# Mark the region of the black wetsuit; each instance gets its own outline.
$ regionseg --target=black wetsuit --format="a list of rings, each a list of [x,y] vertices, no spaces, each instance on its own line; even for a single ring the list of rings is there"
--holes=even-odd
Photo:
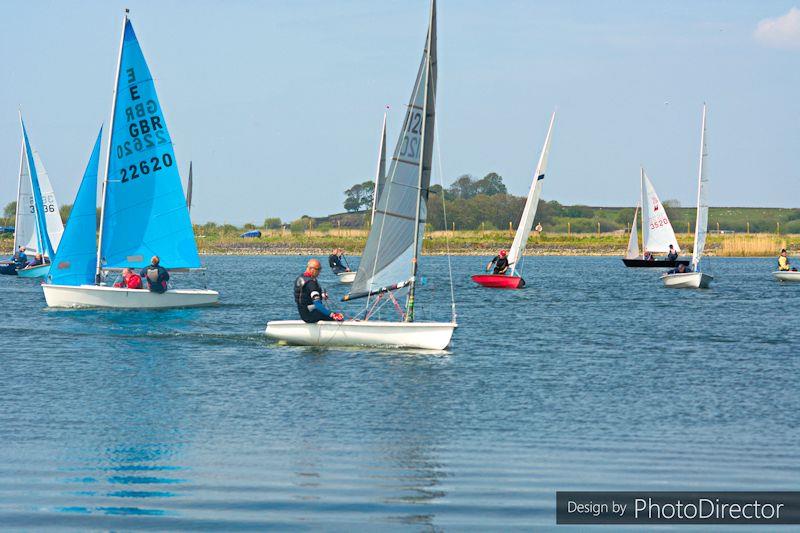
[[[294,296],[301,319],[305,322],[310,323],[315,323],[321,321],[331,321],[334,319],[330,317],[331,312],[327,309],[322,301],[322,296],[323,292],[319,284],[315,278],[304,273],[296,279],[294,287]]]
[[[669,261],[676,261],[678,258],[678,253],[677,251],[673,249],[673,251],[669,253],[668,252],[667,259]]]
[[[333,272],[336,274],[347,271],[346,266],[342,262],[342,257],[332,253],[329,257],[329,265]]]
[[[148,287],[151,292],[162,293],[166,292],[167,288],[167,282],[170,276],[166,269],[158,265],[151,264],[140,271],[140,275],[142,279],[147,279]]]
[[[496,256],[496,257],[492,259],[491,264],[495,264],[493,272],[495,274],[503,274],[507,269],[509,265],[509,261],[508,261],[507,257]]]

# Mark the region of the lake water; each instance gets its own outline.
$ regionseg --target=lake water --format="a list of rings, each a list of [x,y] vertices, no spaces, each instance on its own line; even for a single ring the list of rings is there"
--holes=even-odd
[[[290,289],[305,257],[207,257],[208,283],[222,293],[220,307],[154,312],[47,309],[36,282],[0,276],[3,351],[0,378],[0,526],[18,530],[263,530],[267,529],[390,530],[504,530],[554,527],[555,490],[800,490],[800,320],[797,315],[800,287],[772,280],[773,259],[710,259],[708,267],[717,279],[709,291],[664,290],[657,270],[625,269],[618,258],[527,258],[527,290],[499,291],[475,287],[469,279],[489,258],[453,257],[459,325],[449,351],[437,354],[349,349],[318,350],[274,345],[262,335],[267,320],[296,317]],[[447,258],[426,257],[421,300],[434,303],[421,316],[448,320]],[[332,296],[345,292],[329,273],[322,276]]]

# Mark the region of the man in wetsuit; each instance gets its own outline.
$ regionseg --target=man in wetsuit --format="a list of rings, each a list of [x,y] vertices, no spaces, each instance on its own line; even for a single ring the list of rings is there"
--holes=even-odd
[[[667,260],[670,261],[676,261],[678,258],[678,253],[670,243],[669,247],[669,251],[667,255]]]
[[[344,321],[344,316],[340,313],[336,313],[329,310],[325,305],[323,299],[324,292],[317,281],[321,268],[320,262],[316,259],[309,259],[305,272],[296,279],[294,286],[294,296],[301,319],[307,323],[315,323],[321,321]]]
[[[489,271],[494,265],[493,273],[496,275],[500,275],[505,274],[509,266],[509,262],[507,258],[507,252],[504,250],[500,250],[498,256],[494,257],[488,265],[487,264],[486,270]]]
[[[160,266],[160,260],[158,256],[152,256],[150,265],[141,270],[140,277],[147,280],[149,291],[157,293],[163,293],[167,291],[167,283],[170,277],[168,272],[164,267]]]
[[[28,262],[28,257],[26,253],[26,246],[19,246],[18,252],[15,255],[14,260],[20,267],[24,267]]]
[[[333,272],[338,275],[340,273],[350,271],[343,262],[343,251],[337,248],[333,250],[333,253],[329,257],[329,265]]]

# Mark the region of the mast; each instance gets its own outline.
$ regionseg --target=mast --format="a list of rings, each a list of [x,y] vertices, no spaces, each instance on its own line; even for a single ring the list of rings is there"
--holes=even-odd
[[[380,184],[385,178],[386,148],[386,132],[387,112],[384,113],[382,129],[376,173],[374,184],[373,198],[371,218],[370,226],[371,228],[374,221],[376,205],[377,205],[379,188]]]
[[[706,105],[704,102],[703,109],[701,130],[700,153],[700,158],[698,176],[698,188],[697,193],[696,216],[695,231],[693,248],[692,263],[693,270],[697,271],[700,259],[699,254],[703,252],[698,246],[701,219],[706,217],[701,217],[701,207],[703,187],[704,161],[706,154],[705,145],[706,123]],[[707,217],[705,221],[704,233],[707,228]]]
[[[112,103],[108,142],[107,146],[106,163],[103,182],[100,219],[98,238],[96,268],[95,283],[99,284],[101,280],[102,260],[102,243],[104,224],[109,169],[110,167],[113,133],[115,124],[114,121],[119,80],[124,41],[125,29],[128,19],[129,9],[126,8],[123,19],[116,73],[114,83],[114,89],[112,95]]]
[[[190,161],[189,176],[188,175],[187,188],[186,201],[189,212],[191,211],[192,198],[193,186],[192,162]],[[373,209],[374,211],[374,206]]]
[[[423,191],[423,176],[426,171],[426,159],[431,160],[430,152],[433,138],[433,131],[429,129],[429,109],[432,119],[435,102],[435,98],[431,101],[432,93],[436,83],[434,64],[436,60],[436,35],[435,28],[436,0],[431,0],[431,5],[428,34],[425,53],[426,61],[425,92],[423,106],[423,119],[421,131],[422,147],[423,153],[421,154],[418,178],[413,246],[413,252],[410,283],[406,307],[405,322],[414,322],[414,299],[419,251],[419,230],[422,201],[422,195],[427,194],[427,190]],[[427,172],[431,172],[433,168],[428,168]]]

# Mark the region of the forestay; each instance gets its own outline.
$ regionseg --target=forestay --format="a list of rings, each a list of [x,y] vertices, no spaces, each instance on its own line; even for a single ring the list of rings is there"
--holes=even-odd
[[[99,262],[98,268],[142,267],[148,264],[152,255],[158,255],[166,268],[198,268],[200,264],[186,201],[171,140],[150,71],[143,55],[130,21],[125,17],[112,114],[105,181]]]
[[[61,244],[58,249],[48,276],[48,283],[60,285],[77,286],[84,284],[90,284],[94,281],[96,253],[96,228],[97,184],[102,127],[93,148],[71,211]]]
[[[681,251],[671,224],[664,208],[653,186],[645,172],[641,169],[642,212],[643,250],[651,252],[660,252],[665,253],[669,251],[669,245],[672,245],[677,252]]]
[[[637,218],[639,207],[638,204],[635,210],[633,222],[632,222],[628,245],[625,257],[627,259],[635,259],[639,257],[638,237],[637,222]]]
[[[707,170],[707,159],[708,153],[706,135],[706,107],[704,104],[703,109],[701,132],[700,154],[699,177],[697,203],[697,211],[694,244],[692,262],[692,270],[699,271],[699,263],[704,250],[707,234],[708,213],[707,190],[708,179]]]
[[[381,288],[411,280],[412,287],[415,270],[414,261],[420,250],[426,222],[428,190],[430,182],[435,113],[435,93],[437,74],[435,12],[435,5],[432,5],[431,18],[425,49],[400,134],[383,188],[378,197],[373,222],[349,298],[365,296]],[[416,219],[420,225],[415,228]]]
[[[534,221],[540,197],[546,170],[550,147],[552,130],[555,118],[555,112],[553,112],[544,145],[541,152],[534,177],[517,231],[514,238],[509,254],[508,259],[512,267],[512,274],[517,272],[519,265],[518,263],[524,254],[525,249]]]

